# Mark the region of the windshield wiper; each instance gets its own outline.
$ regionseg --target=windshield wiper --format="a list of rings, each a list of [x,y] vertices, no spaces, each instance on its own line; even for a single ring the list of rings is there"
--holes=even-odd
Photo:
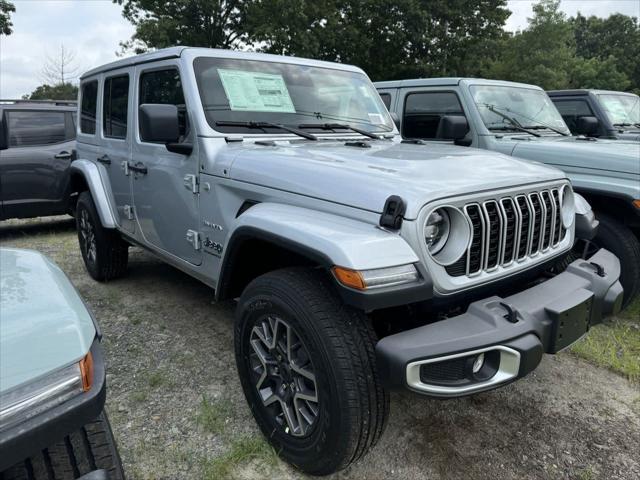
[[[538,125],[525,125],[524,128],[531,129],[539,129],[537,130],[543,129],[547,129],[564,136],[569,136],[565,133],[560,130],[556,129],[555,128],[545,124],[540,124]]]
[[[298,125],[298,128],[315,128],[325,130],[336,130],[341,129],[350,130],[373,139],[379,140],[380,136],[376,134],[347,124],[335,123],[319,123],[317,124],[304,124]]]
[[[297,128],[291,127],[281,124],[261,121],[257,122],[253,121],[217,121],[215,126],[236,126],[240,127],[265,129],[266,128],[276,128],[281,129],[310,140],[317,141],[318,137],[312,134],[303,131]]]
[[[536,137],[541,137],[541,135],[525,128],[514,118],[497,110],[498,107],[491,104],[479,104],[484,106],[493,113],[503,118],[509,122],[512,126],[510,128],[530,134]],[[500,127],[486,127],[490,130],[505,129]]]

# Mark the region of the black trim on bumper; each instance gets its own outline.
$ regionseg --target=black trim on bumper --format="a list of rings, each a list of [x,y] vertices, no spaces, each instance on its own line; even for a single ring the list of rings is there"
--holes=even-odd
[[[622,298],[622,288],[619,282],[620,266],[618,259],[608,251],[602,249],[588,260],[576,260],[562,273],[542,283],[504,299],[496,296],[472,303],[464,314],[386,337],[380,340],[376,346],[377,361],[379,374],[385,387],[391,389],[408,388],[417,392],[435,396],[455,397],[495,388],[521,377],[535,369],[540,362],[543,352],[552,353],[566,347],[557,331],[562,320],[567,324],[563,328],[571,329],[574,319],[590,326],[601,322],[605,316],[616,313],[620,310]],[[414,388],[407,382],[407,366],[413,362],[469,352],[492,346],[502,346],[517,351],[520,357],[517,375],[503,382],[458,394],[451,392],[439,394]],[[604,271],[599,272],[595,265],[599,265]],[[515,313],[509,318],[509,309]]]
[[[96,337],[90,349],[93,357],[94,371],[94,378],[93,385],[90,391],[83,393],[37,416],[16,425],[0,433],[0,472],[58,441],[71,432],[78,429],[95,418],[102,412],[106,397],[106,389],[105,366],[100,344]]]

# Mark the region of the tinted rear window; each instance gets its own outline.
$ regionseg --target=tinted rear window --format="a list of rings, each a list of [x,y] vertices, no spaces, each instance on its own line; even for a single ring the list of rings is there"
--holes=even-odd
[[[93,135],[96,131],[97,100],[98,90],[98,81],[91,81],[82,85],[81,98],[81,115],[80,122],[81,132],[84,133]]]
[[[52,111],[10,111],[6,113],[8,133],[8,143],[10,147],[40,146],[53,144],[63,142],[67,140],[65,125],[65,113]]]
[[[109,78],[105,80],[103,100],[103,132],[105,137],[109,137],[122,139],[126,138],[127,130],[127,124],[129,81],[129,77],[125,75],[123,76]]]

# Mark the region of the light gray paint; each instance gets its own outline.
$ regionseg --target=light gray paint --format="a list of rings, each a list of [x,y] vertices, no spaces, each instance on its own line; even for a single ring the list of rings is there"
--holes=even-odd
[[[402,195],[408,206],[406,219],[415,219],[426,204],[439,200],[471,195],[490,190],[515,187],[525,189],[537,184],[552,182],[560,186],[567,177],[559,170],[493,153],[460,147],[430,144],[426,146],[400,144],[400,136],[370,142],[371,148],[345,147],[344,140],[364,138],[354,133],[330,133],[318,135],[320,142],[309,142],[290,134],[226,135],[211,128],[204,115],[192,66],[195,58],[201,56],[245,58],[249,60],[274,61],[361,72],[357,67],[296,58],[218,50],[185,48],[163,51],[118,62],[92,71],[82,77],[87,81],[102,77],[106,71],[126,68],[136,80],[142,70],[172,64],[179,66],[195,150],[188,156],[175,155],[159,145],[143,145],[138,138],[136,108],[129,120],[132,136],[132,163],[143,163],[149,170],[148,175],[129,175],[136,220],[134,232],[127,232],[116,220],[111,222],[132,241],[142,246],[178,268],[215,287],[234,231],[245,225],[286,237],[327,255],[334,264],[360,269],[375,268],[422,260],[421,224],[407,220],[401,233],[382,230],[377,226],[385,200],[391,195]],[[104,222],[115,209],[103,166],[85,170],[103,180],[90,183],[94,187],[108,190],[93,194]],[[111,151],[97,136],[78,136],[79,157],[94,165],[97,156]],[[194,194],[185,187],[183,178],[187,173],[198,176],[199,194]],[[202,249],[196,252],[186,238],[187,230],[195,230],[201,235]],[[245,200],[261,202],[236,219],[237,212]],[[276,146],[256,145],[255,140],[275,140]],[[227,137],[244,140],[240,142],[227,142]],[[137,106],[136,92],[131,100]]]
[[[618,140],[588,139],[581,137],[565,137],[555,134],[546,134],[540,139],[524,133],[501,133],[491,132],[485,127],[469,88],[473,85],[515,86],[543,91],[539,86],[494,80],[461,78],[454,82],[449,78],[440,79],[436,78],[385,82],[376,82],[376,86],[381,92],[397,89],[398,97],[393,110],[402,118],[404,100],[409,93],[447,90],[457,93],[470,126],[469,137],[472,141],[471,146],[518,157],[527,160],[544,163],[565,170],[577,190],[595,190],[605,193],[612,193],[630,200],[640,199],[640,144],[635,142],[626,142]]]

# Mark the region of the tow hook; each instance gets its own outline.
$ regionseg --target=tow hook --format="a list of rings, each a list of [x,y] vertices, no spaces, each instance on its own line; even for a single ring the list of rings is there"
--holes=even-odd
[[[595,262],[589,262],[596,270],[596,274],[601,277],[605,277],[605,272],[603,267],[599,264]]]
[[[517,313],[511,306],[505,303],[501,302],[500,305],[508,312],[502,317],[504,318],[511,323],[516,323],[518,322]]]

